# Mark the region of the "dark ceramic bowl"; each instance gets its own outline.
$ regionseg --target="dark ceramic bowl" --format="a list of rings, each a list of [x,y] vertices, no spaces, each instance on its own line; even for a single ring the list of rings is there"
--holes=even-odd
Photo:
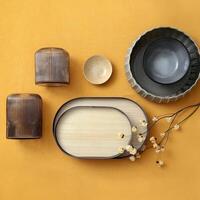
[[[162,38],[151,43],[146,50],[144,54],[143,62],[145,74],[154,81],[163,84],[171,84],[176,82],[183,78],[189,69],[190,61],[189,55],[186,48],[185,49],[184,45],[177,40],[169,38]]]
[[[198,49],[194,42],[187,36],[184,33],[172,28],[158,28],[150,31],[141,36],[132,46],[129,50],[126,60],[126,72],[129,81],[133,88],[135,88],[138,93],[147,98],[153,101],[158,102],[165,102],[174,101],[182,97],[191,90],[191,89],[196,83],[199,77],[200,67],[200,61],[199,56]]]

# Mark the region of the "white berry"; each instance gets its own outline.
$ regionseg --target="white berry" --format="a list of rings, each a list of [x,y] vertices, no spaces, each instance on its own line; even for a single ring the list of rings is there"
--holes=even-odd
[[[158,118],[155,116],[153,116],[152,121],[154,122],[158,121]]]
[[[135,160],[135,156],[131,156],[129,157],[130,161],[134,162]]]
[[[174,124],[174,129],[177,130],[181,129],[180,128],[180,125],[176,124],[175,126]]]
[[[137,132],[137,127],[135,126],[132,127],[132,131],[133,133]]]

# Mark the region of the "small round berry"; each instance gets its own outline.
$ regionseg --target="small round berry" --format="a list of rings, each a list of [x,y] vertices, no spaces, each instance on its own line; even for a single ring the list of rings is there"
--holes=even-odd
[[[129,151],[131,155],[135,155],[137,153],[137,149],[135,148],[134,148],[130,151]]]
[[[141,120],[140,122],[143,127],[146,127],[147,126],[147,122],[145,120]]]
[[[170,123],[172,119],[172,117],[167,117],[166,120],[169,124]]]
[[[135,126],[132,127],[132,131],[133,133],[137,132],[137,127]]]
[[[129,157],[130,161],[134,162],[135,160],[135,156],[131,156]]]
[[[120,154],[124,153],[125,149],[123,147],[119,147],[118,150],[118,151]]]
[[[129,152],[133,150],[133,147],[130,145],[126,145],[125,149],[127,149],[125,150]]]
[[[175,130],[179,130],[180,129],[180,125],[179,124],[175,124],[174,127]]]
[[[152,121],[154,122],[158,121],[158,118],[155,116],[153,116]]]
[[[160,148],[156,148],[155,151],[156,153],[160,153],[161,151],[161,149]]]
[[[140,135],[139,137],[138,135],[138,142],[140,142],[140,143],[144,141],[145,140],[144,136]]]
[[[160,160],[157,160],[156,163],[158,167],[160,167],[164,166],[164,161]]]
[[[160,133],[161,138],[162,137],[165,137],[166,133],[164,132]]]
[[[150,140],[151,143],[155,143],[156,139],[153,135],[149,140]]]
[[[155,142],[153,145],[153,148],[157,148],[158,146],[157,142],[156,144]]]
[[[163,153],[165,151],[165,147],[163,146],[161,146],[160,149]]]
[[[118,135],[119,139],[125,138],[123,137],[126,136],[122,133],[118,133]]]

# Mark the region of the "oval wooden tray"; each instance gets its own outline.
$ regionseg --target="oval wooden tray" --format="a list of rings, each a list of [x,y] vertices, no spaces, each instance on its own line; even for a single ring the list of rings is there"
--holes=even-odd
[[[136,126],[137,130],[136,134],[133,134],[131,143],[136,149],[140,150],[141,148],[144,144],[148,135],[148,131],[147,127],[145,127],[141,126],[141,120],[143,120],[147,121],[147,117],[145,113],[141,107],[138,104],[131,100],[126,98],[120,97],[83,97],[79,98],[76,98],[66,102],[60,108],[57,112],[54,119],[53,126],[53,131],[55,135],[55,125],[56,125],[59,118],[62,114],[62,113],[71,108],[78,106],[107,106],[114,107],[120,110],[126,114],[129,119],[131,123],[131,126]],[[139,143],[138,138],[138,133],[143,133],[144,141]],[[125,153],[124,154],[119,157],[122,157],[126,156],[129,154]]]
[[[121,111],[115,108],[111,107],[105,107],[83,106],[80,106],[67,109],[60,117],[55,128],[55,136],[57,143],[62,150],[68,154],[80,158],[86,158],[105,159],[117,157],[121,154],[119,150],[129,144],[131,140],[132,136],[131,129],[131,125],[129,120],[127,116]],[[123,137],[119,136],[123,133]]]

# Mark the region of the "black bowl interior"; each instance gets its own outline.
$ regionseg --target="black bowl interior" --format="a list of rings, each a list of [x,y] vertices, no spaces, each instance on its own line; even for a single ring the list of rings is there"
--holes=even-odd
[[[144,70],[147,75],[154,81],[163,84],[169,84],[177,82],[179,80],[184,77],[188,70],[190,62],[189,55],[185,47],[178,40],[170,38],[163,38],[154,41],[149,45],[144,54],[143,63],[144,61]]]

